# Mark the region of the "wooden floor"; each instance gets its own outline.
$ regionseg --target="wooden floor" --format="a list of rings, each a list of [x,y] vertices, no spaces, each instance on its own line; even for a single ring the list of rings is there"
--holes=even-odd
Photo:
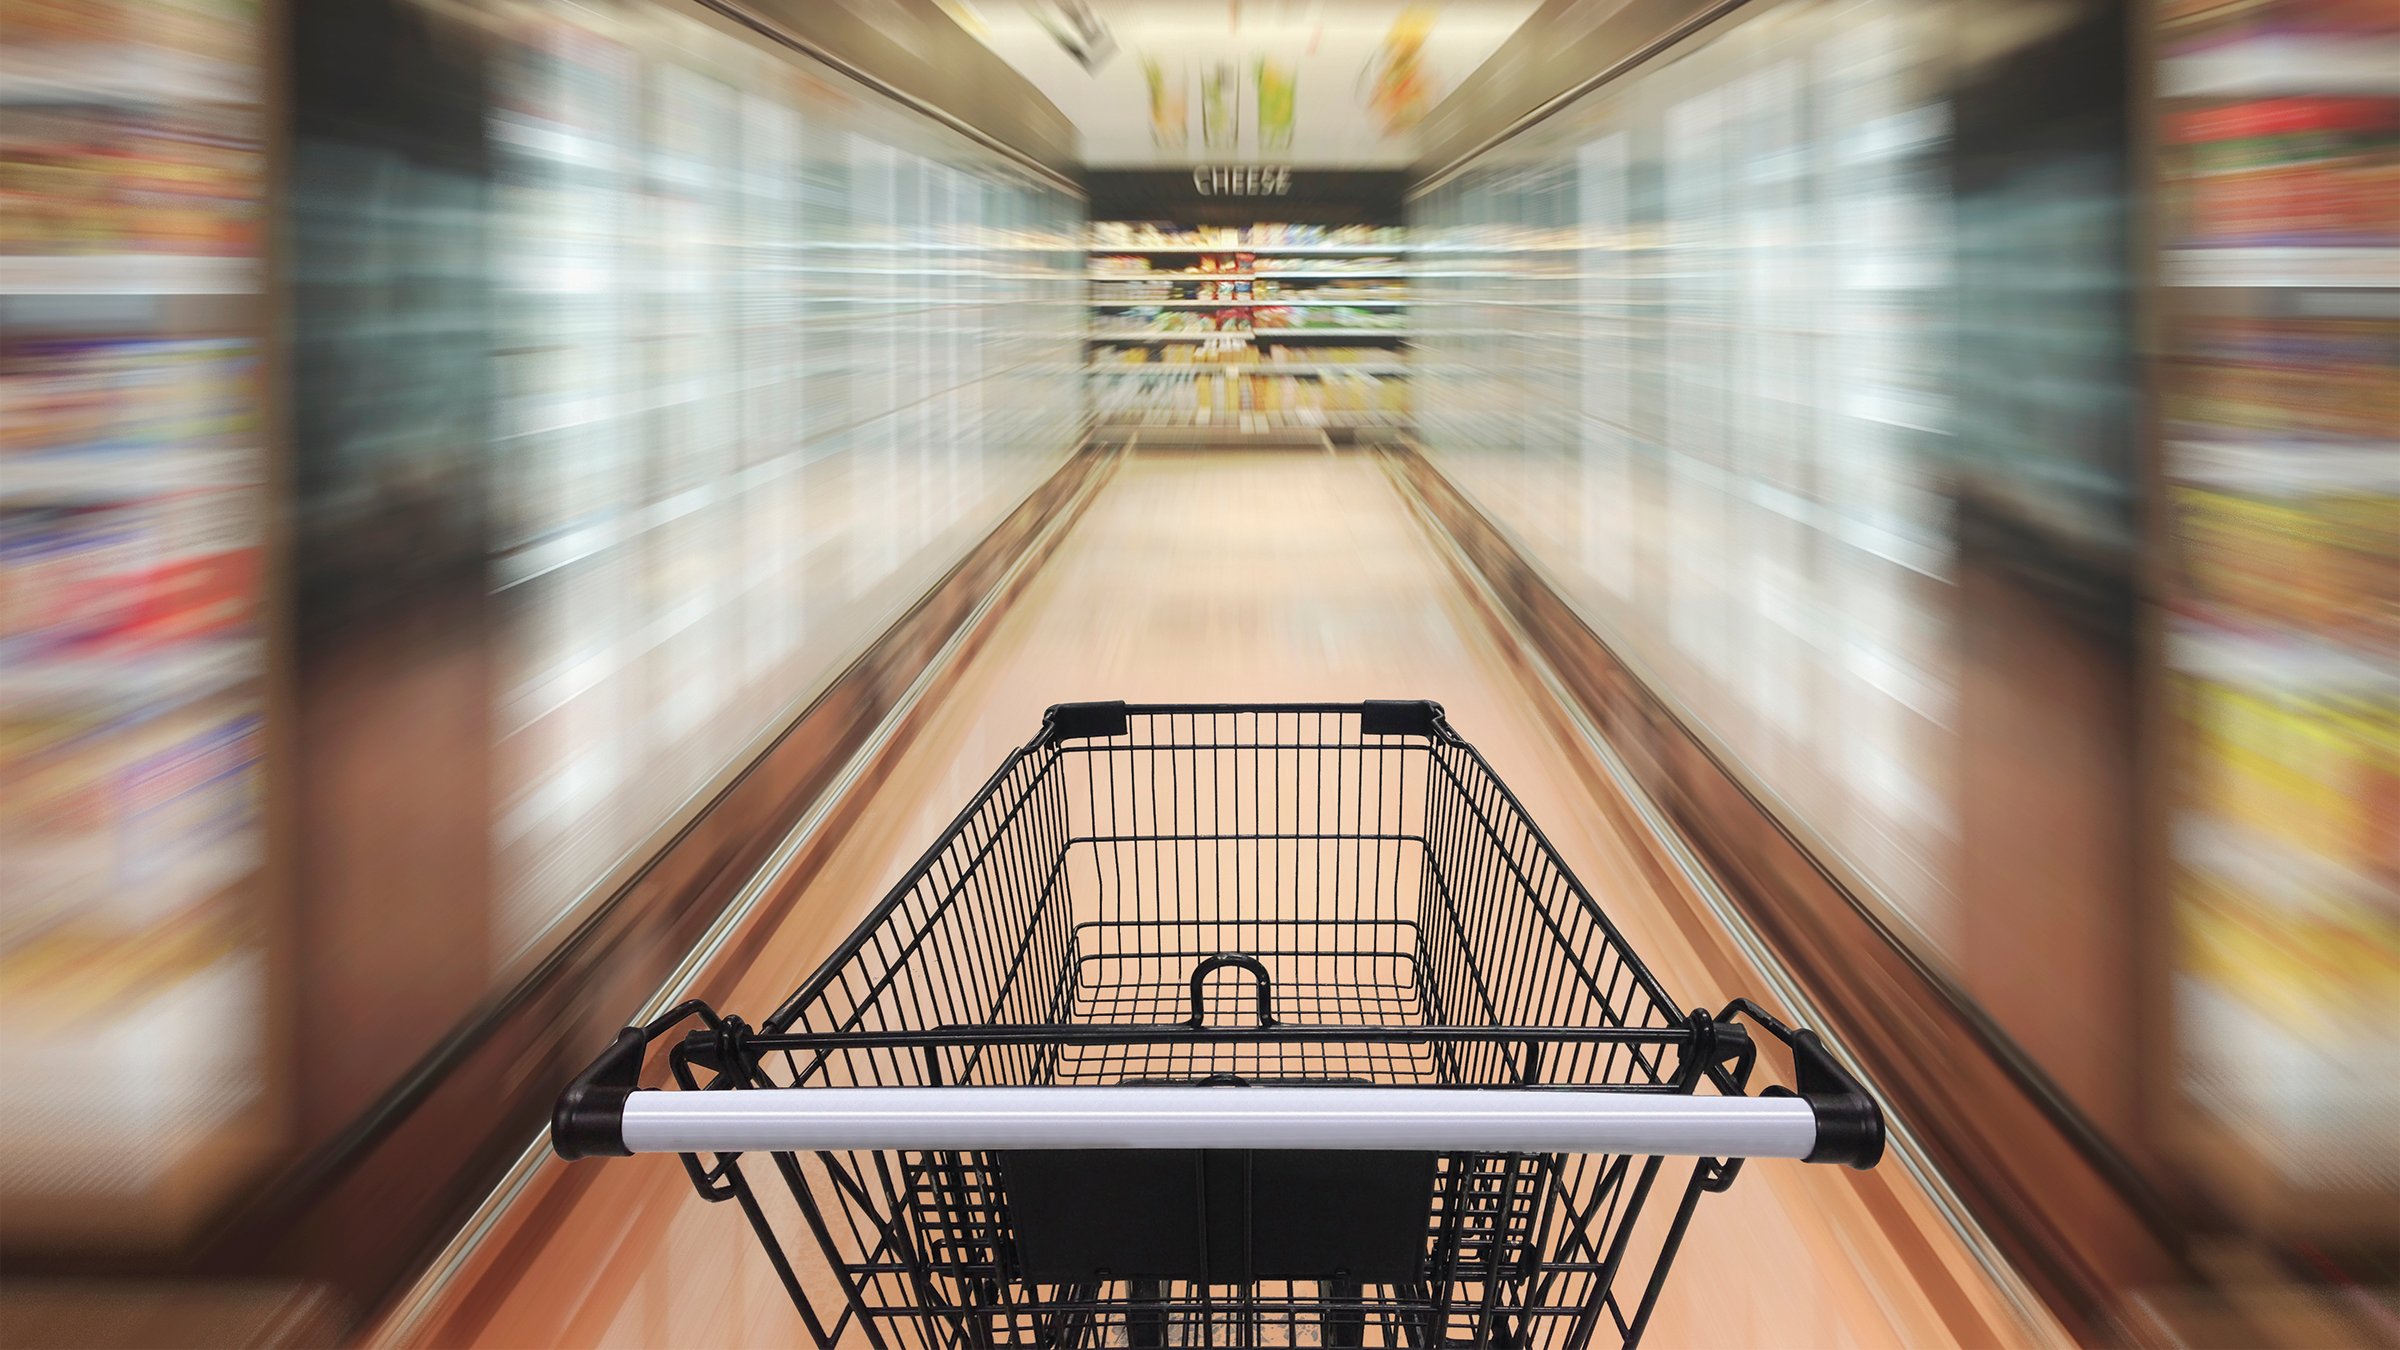
[[[795,986],[1055,701],[1245,701],[1430,697],[1446,705],[1453,725],[1481,749],[1682,1005],[1716,1007],[1734,993],[1764,994],[1764,982],[1696,901],[1523,669],[1520,655],[1446,566],[1376,457],[1298,452],[1141,454],[1122,466],[1051,561],[993,626],[886,774],[862,825],[845,836],[760,960],[737,978],[735,1006],[755,1020]],[[808,1338],[735,1209],[700,1202],[672,1157],[545,1165],[404,1338],[423,1346],[795,1346]],[[1889,1160],[1874,1174],[1795,1164],[1753,1164],[1728,1194],[1704,1198],[1650,1333],[1652,1346],[1911,1346],[2039,1344],[2056,1332],[2020,1319],[1902,1165]]]

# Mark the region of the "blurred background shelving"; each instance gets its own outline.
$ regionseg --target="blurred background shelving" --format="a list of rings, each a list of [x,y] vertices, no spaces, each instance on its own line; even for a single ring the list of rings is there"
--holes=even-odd
[[[1396,226],[1267,224],[1190,227],[1104,220],[1090,227],[1088,396],[1094,419],[1104,430],[1204,429],[1232,436],[1319,430],[1340,441],[1390,439],[1410,427],[1407,369],[1411,264],[1402,228]]]
[[[831,654],[855,649],[1046,473],[1074,436],[1072,241],[1064,197],[987,153],[966,152],[900,113],[797,78],[788,58],[678,14],[533,3],[513,8],[491,128],[509,198],[497,221],[500,513],[489,577],[514,633],[497,694],[496,898],[488,957],[496,974],[536,959],[646,838],[824,684]]]
[[[271,926],[262,817],[265,722],[279,715],[267,687],[270,385],[261,369],[266,70],[260,12],[245,0],[48,4],[12,0],[0,15],[0,421],[0,925],[0,1078],[46,1090],[0,1097],[1,1203],[13,1229],[80,1243],[187,1231],[278,1142],[285,1077],[271,1060]]]
[[[2400,1137],[2390,1129],[2388,1085],[2400,1064],[2400,678],[2400,308],[2400,11],[2316,0],[2249,0],[2236,4],[2168,3],[2158,13],[2162,220],[2164,546],[2170,583],[2164,664],[2174,717],[2168,850],[2182,1144],[2220,1203],[2281,1239],[2343,1248],[2384,1235],[2400,1196]]]
[[[527,1],[462,10],[350,0],[282,11],[244,0],[0,0],[0,911],[0,1076],[48,1089],[0,1096],[0,1201],[13,1251],[172,1250],[244,1192],[407,1094],[409,1069],[531,977],[669,834],[1051,475],[1081,434],[1080,210],[1057,179],[697,10]],[[360,39],[391,59],[354,65]]]

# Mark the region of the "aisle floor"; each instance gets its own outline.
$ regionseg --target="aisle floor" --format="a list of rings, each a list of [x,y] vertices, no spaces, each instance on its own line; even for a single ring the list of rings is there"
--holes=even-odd
[[[871,786],[876,798],[751,968],[736,977],[737,1008],[769,1009],[808,973],[1054,702],[1087,699],[1207,702],[1429,697],[1445,705],[1457,730],[1478,745],[1679,1001],[1715,1008],[1734,993],[1764,994],[1765,981],[1690,893],[1467,587],[1454,576],[1382,463],[1372,454],[1139,453],[1120,466],[1050,560],[994,625],[888,773]],[[1651,1346],[2015,1345],[2053,1341],[2056,1332],[2019,1314],[1905,1167],[1892,1159],[1872,1175],[1786,1163],[1751,1166],[1728,1193],[1702,1203],[1651,1330]],[[672,1158],[545,1165],[407,1338],[430,1346],[792,1346],[808,1337],[735,1209],[701,1202]]]

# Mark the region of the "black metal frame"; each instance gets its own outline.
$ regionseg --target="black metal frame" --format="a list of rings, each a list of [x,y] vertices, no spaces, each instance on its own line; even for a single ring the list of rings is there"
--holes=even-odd
[[[1716,1017],[1676,1007],[1504,785],[1430,702],[1256,705],[1057,705],[880,904],[792,997],[757,1029],[694,1002],[626,1033],[561,1100],[555,1136],[562,1155],[624,1152],[617,1120],[650,1043],[696,1017],[667,1058],[681,1090],[767,1087],[1240,1083],[1357,1084],[1743,1094],[1757,1055],[1739,1016],[1786,1043],[1821,1125],[1816,1160],[1872,1166],[1883,1134],[1874,1103],[1816,1040],[1741,1000]],[[1732,1184],[1740,1159],[1460,1153],[1428,1160],[1432,1179],[1415,1278],[1367,1285],[1336,1265],[1272,1279],[1249,1267],[1253,1155],[1210,1150],[1152,1159],[1140,1176],[1199,1178],[1160,1223],[1199,1224],[1205,1269],[1094,1272],[1086,1281],[1029,1283],[1012,1223],[1008,1154],[940,1152],[771,1153],[799,1224],[809,1230],[841,1291],[838,1310],[813,1302],[738,1154],[683,1157],[701,1196],[740,1204],[816,1342],[833,1346],[855,1325],[871,1346],[1269,1344],[1580,1346],[1638,1342],[1700,1195]],[[1147,1197],[1041,1184],[1049,1224],[1118,1221]],[[1663,1230],[1637,1222],[1661,1184],[1677,1199]],[[1016,1164],[1017,1204],[1030,1218],[1039,1168]],[[1327,1225],[1326,1252],[1343,1251],[1338,1214]]]

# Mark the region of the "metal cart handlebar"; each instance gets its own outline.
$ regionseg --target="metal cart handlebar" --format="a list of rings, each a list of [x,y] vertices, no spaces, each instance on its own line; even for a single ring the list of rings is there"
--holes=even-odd
[[[1758,1096],[1694,1096],[1671,1085],[1647,1095],[1606,1088],[1494,1087],[1249,1086],[1230,1096],[1225,1086],[1041,1087],[805,1087],[702,1094],[635,1087],[648,1044],[688,1016],[710,1021],[676,1048],[682,1061],[722,1069],[732,1056],[822,1048],[830,1038],[755,1036],[700,1004],[687,1004],[654,1028],[630,1027],[563,1092],[552,1123],[553,1148],[564,1159],[658,1153],[896,1150],[1269,1148],[1273,1149],[1626,1154],[1720,1158],[1775,1158],[1873,1168],[1884,1150],[1881,1108],[1811,1030],[1789,1028],[1748,1000],[1737,1000],[1714,1018],[1695,1011],[1689,1026],[1721,1055],[1749,1057],[1753,1047],[1733,1016],[1747,1015],[1792,1051],[1800,1090],[1768,1088]],[[952,1028],[933,1037],[843,1037],[852,1048],[1051,1042],[1061,1037],[1054,1026]],[[1446,1039],[1418,1028],[1284,1028],[1275,1042]],[[1473,1039],[1533,1045],[1561,1037],[1561,1028],[1475,1028]],[[1155,1026],[1078,1027],[1084,1043],[1139,1041],[1159,1034]]]

